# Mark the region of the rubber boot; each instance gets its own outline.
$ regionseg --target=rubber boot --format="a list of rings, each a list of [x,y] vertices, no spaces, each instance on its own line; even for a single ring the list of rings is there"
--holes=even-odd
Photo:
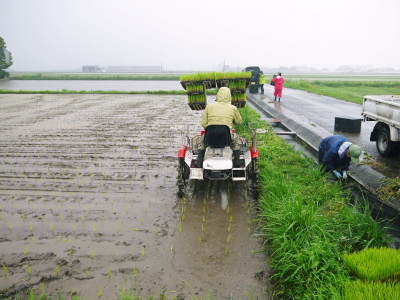
[[[240,166],[240,150],[233,150],[233,168],[239,168]]]
[[[275,95],[274,101],[278,100],[277,99],[277,97]]]
[[[205,150],[198,150],[197,158],[196,161],[195,166],[198,168],[202,168],[203,166],[204,154],[205,156]]]

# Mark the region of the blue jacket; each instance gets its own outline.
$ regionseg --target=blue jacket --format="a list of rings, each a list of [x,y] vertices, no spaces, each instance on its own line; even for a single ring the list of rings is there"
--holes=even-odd
[[[351,159],[346,155],[348,151],[346,151],[339,157],[338,151],[340,147],[343,143],[348,141],[344,136],[340,135],[334,135],[324,138],[319,145],[319,162],[324,166],[327,171],[340,170],[348,170],[350,163]]]

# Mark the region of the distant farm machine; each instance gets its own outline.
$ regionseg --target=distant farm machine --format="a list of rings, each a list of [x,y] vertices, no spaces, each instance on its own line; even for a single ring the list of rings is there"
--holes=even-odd
[[[259,66],[249,66],[244,69],[245,72],[250,72],[251,74],[251,75],[248,88],[250,93],[258,93],[260,86],[260,79],[262,72]]]

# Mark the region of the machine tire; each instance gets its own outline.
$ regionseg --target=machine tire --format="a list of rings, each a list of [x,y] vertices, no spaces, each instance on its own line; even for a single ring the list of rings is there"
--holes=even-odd
[[[251,181],[250,189],[253,194],[254,199],[258,199],[260,193],[259,176],[258,162],[257,159],[253,158],[250,165],[250,183]]]
[[[394,154],[396,147],[396,143],[391,141],[390,138],[390,133],[387,127],[380,127],[378,130],[377,134],[376,143],[376,147],[378,151],[382,156],[387,157],[391,156]]]
[[[190,171],[189,167],[186,165],[184,159],[179,159],[178,168],[177,184],[178,186],[178,195],[182,197],[185,192],[185,190],[187,183],[187,181],[189,177]]]

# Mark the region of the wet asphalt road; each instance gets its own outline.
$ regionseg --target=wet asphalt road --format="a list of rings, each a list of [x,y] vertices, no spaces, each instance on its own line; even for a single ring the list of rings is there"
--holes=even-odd
[[[348,102],[330,97],[314,94],[299,90],[284,88],[281,102],[273,102],[268,104],[275,106],[274,108],[283,113],[288,110],[302,116],[324,128],[333,134],[340,134],[345,136],[352,142],[360,145],[364,151],[373,156],[379,164],[384,166],[379,170],[388,176],[400,176],[400,154],[390,158],[384,158],[377,153],[375,142],[369,142],[370,135],[376,122],[362,122],[360,134],[352,134],[341,132],[334,132],[334,123],[335,117],[362,118],[361,115],[362,106],[358,104]],[[265,84],[265,96],[270,99],[274,99],[273,92],[273,87]],[[263,99],[263,95],[256,95],[259,99]]]

